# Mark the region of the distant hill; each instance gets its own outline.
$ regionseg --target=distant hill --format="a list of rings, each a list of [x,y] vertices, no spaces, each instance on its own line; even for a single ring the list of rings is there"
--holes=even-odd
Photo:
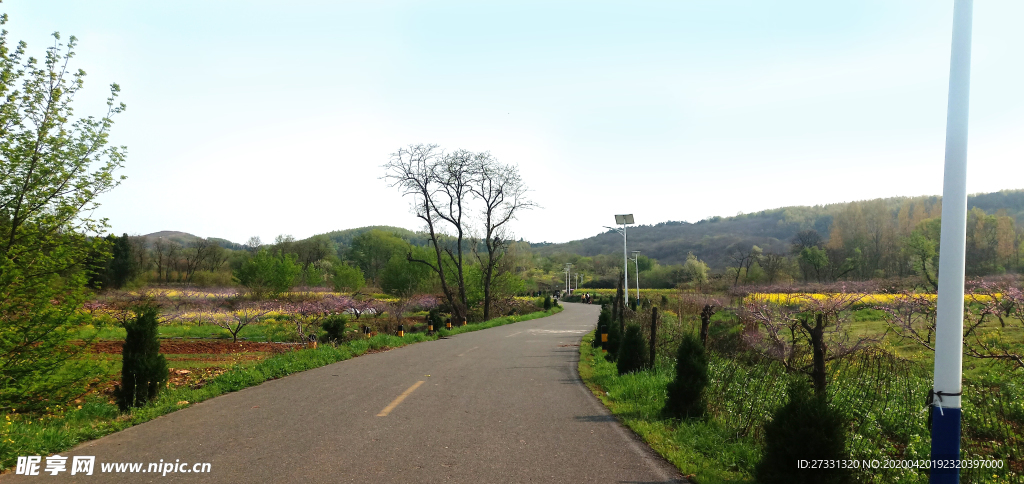
[[[164,239],[173,241],[184,246],[186,246],[195,240],[200,239],[200,237],[189,233],[178,231],[161,231],[148,234],[142,236],[150,243],[154,242],[158,239]],[[235,250],[242,250],[245,248],[243,244],[239,244],[222,238],[210,237],[210,240],[225,248]]]
[[[864,202],[843,203],[813,206],[793,206],[728,217],[713,217],[694,223],[669,221],[653,225],[630,226],[627,231],[628,244],[631,250],[635,249],[663,264],[682,264],[690,251],[710,265],[712,270],[720,271],[733,264],[729,259],[731,249],[758,245],[767,253],[788,253],[792,238],[801,230],[814,229],[824,238],[828,237],[833,218],[851,204]],[[622,254],[622,235],[610,230],[589,238],[560,244],[533,244],[533,251],[541,256],[564,252],[588,256],[603,254]],[[1005,190],[1000,192],[971,195],[968,199],[968,209],[977,207],[990,214],[1001,212],[1015,219],[1018,226],[1024,225],[1024,190]],[[909,203],[934,204],[942,197],[898,197],[881,200],[894,212]]]
[[[882,201],[895,215],[901,207],[916,204],[933,207],[942,198],[937,196],[902,197],[814,206],[791,206],[728,217],[715,216],[695,223],[671,221],[650,225],[632,226],[628,228],[629,249],[635,249],[665,265],[683,263],[689,251],[708,263],[712,270],[721,271],[731,264],[729,254],[733,249],[758,245],[766,253],[789,253],[792,238],[801,230],[814,229],[824,238],[828,238],[833,219],[853,204],[861,204]],[[539,255],[546,256],[558,253],[573,253],[585,256],[604,254],[621,254],[622,238],[618,233],[611,230],[585,239],[556,244],[546,242],[530,244],[532,251]],[[968,199],[968,209],[979,208],[990,214],[1002,214],[1014,218],[1018,227],[1024,226],[1024,190],[1005,190],[998,192],[971,195]],[[393,233],[414,245],[425,246],[428,242],[427,234],[393,226],[367,226],[324,233],[315,237],[326,236],[342,250],[350,246],[356,236],[375,229]],[[148,239],[164,238],[185,245],[199,237],[192,234],[176,231],[162,231],[144,235]],[[237,250],[244,249],[243,245],[223,239],[213,238],[221,246]]]
[[[341,248],[345,248],[350,247],[354,238],[364,233],[374,230],[380,230],[386,232],[392,233],[413,245],[420,246],[424,246],[428,244],[428,239],[427,235],[421,232],[416,232],[402,228],[390,226],[368,226],[356,228],[334,231],[314,236],[315,237],[326,236]]]

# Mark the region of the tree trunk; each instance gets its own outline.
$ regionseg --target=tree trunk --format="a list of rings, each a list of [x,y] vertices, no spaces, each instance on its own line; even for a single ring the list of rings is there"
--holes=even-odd
[[[819,313],[815,315],[815,326],[809,329],[813,352],[813,363],[812,376],[815,392],[820,395],[824,395],[826,384],[825,355],[825,346],[823,338],[824,322],[824,315]]]
[[[700,314],[701,319],[700,338],[702,344],[706,349],[707,345],[708,332],[710,323],[711,316],[714,314],[712,305],[705,305]]]

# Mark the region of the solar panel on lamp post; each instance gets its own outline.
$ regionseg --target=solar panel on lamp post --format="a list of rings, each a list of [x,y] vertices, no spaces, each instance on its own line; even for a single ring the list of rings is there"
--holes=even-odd
[[[634,224],[634,219],[633,214],[617,214],[615,217],[616,223],[622,225],[622,229],[605,226],[604,227],[615,231],[623,235],[624,241],[623,249],[624,247],[624,295],[625,303],[628,304],[629,293],[628,284],[628,259],[626,233],[626,226]]]

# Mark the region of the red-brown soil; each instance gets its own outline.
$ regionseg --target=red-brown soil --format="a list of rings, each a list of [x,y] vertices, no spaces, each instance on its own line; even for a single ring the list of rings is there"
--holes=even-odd
[[[160,352],[164,354],[224,354],[258,352],[269,353],[284,353],[301,345],[282,343],[250,342],[242,341],[235,343],[224,341],[197,341],[175,340],[163,340],[161,344]],[[119,341],[101,341],[94,344],[90,350],[96,353],[121,354],[123,343]]]

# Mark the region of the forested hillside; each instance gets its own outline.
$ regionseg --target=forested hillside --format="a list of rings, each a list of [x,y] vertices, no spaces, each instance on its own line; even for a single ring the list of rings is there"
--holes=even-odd
[[[712,272],[724,272],[739,267],[741,272],[767,270],[769,280],[776,271],[792,275],[794,279],[832,280],[843,278],[899,277],[918,274],[934,265],[938,241],[938,226],[941,213],[941,196],[902,197],[817,206],[786,207],[730,217],[714,217],[695,223],[673,221],[628,228],[629,247],[666,265],[684,264],[689,252],[708,264]],[[981,275],[1019,269],[1024,235],[1024,189],[969,196],[968,249],[968,274]],[[622,236],[615,232],[608,231],[592,237],[563,244],[539,244],[532,247],[536,255],[547,257],[566,253],[587,257],[622,254]]]

